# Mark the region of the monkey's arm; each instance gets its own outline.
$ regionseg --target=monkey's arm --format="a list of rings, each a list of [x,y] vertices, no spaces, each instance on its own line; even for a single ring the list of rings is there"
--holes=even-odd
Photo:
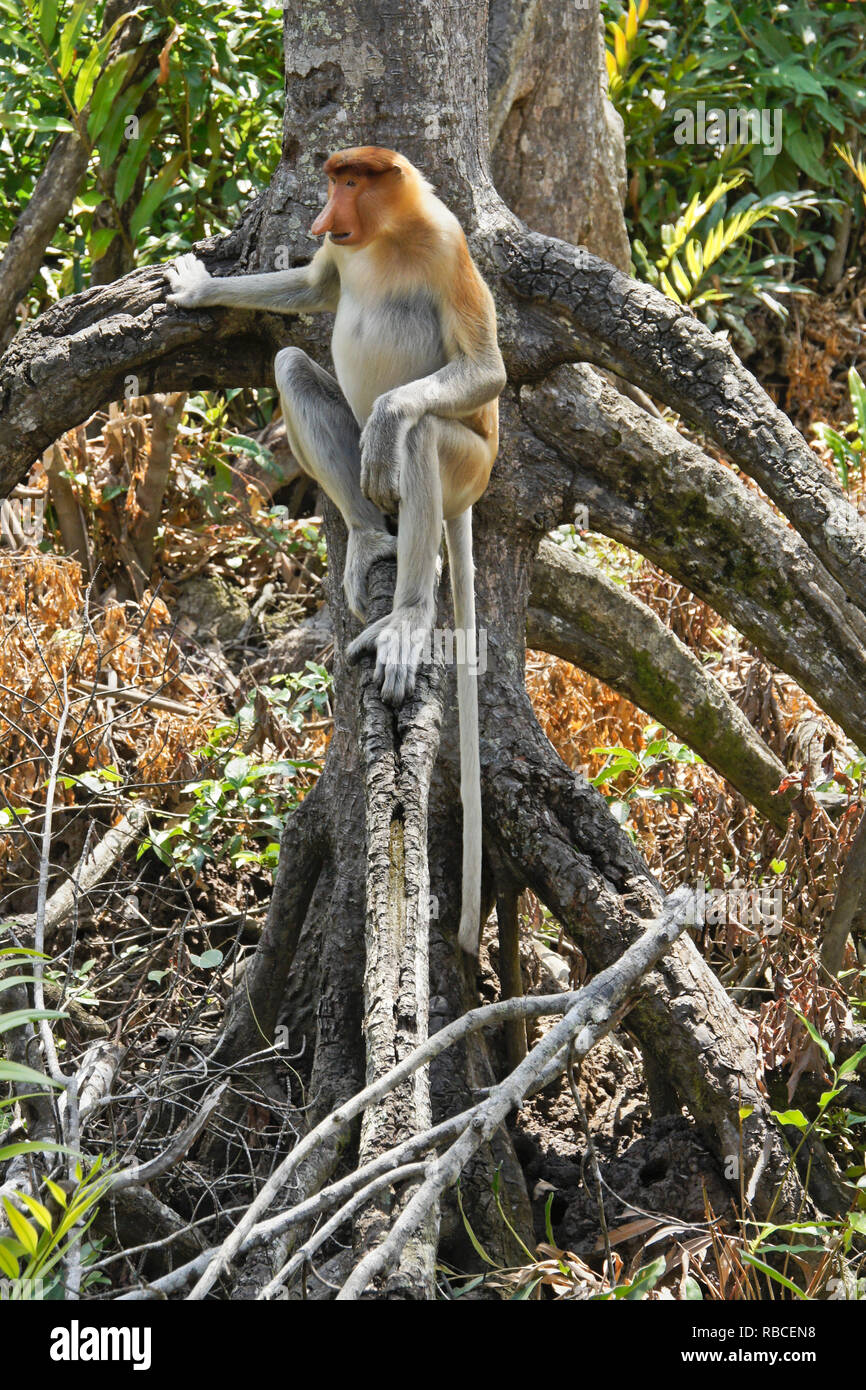
[[[339,296],[339,275],[326,247],[322,247],[307,266],[272,273],[220,278],[212,277],[198,258],[191,253],[183,256],[166,269],[171,289],[167,303],[183,308],[219,306],[265,310],[282,313],[309,313],[336,309]]]
[[[505,368],[494,339],[490,349],[477,356],[458,355],[437,372],[387,391],[377,398],[361,434],[361,487],[366,496],[387,513],[394,513],[403,498],[402,464],[406,434],[428,416],[459,420],[470,417],[499,396],[506,382]]]
[[[373,411],[398,416],[415,424],[426,414],[455,418],[471,414],[500,395],[506,383],[504,363],[494,340],[483,353],[471,356],[460,354],[435,373],[391,390],[376,400]]]

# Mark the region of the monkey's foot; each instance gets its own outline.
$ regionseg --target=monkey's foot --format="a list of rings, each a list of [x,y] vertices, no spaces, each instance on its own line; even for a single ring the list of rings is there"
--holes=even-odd
[[[351,643],[347,651],[348,660],[355,663],[364,653],[375,649],[377,658],[374,678],[380,686],[382,697],[385,703],[397,708],[414,693],[417,672],[422,660],[430,658],[430,641],[433,617],[427,604],[396,608],[385,617],[372,624]]]
[[[370,528],[351,527],[349,531],[346,559],[343,580],[343,587],[350,610],[361,620],[365,618],[368,598],[367,587],[368,572],[373,563],[383,557],[396,558],[397,548],[397,538],[386,531]]]

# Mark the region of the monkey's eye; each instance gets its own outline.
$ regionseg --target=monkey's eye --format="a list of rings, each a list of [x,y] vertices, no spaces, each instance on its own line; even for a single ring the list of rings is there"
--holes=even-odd
[[[357,181],[350,179],[346,181],[346,187],[355,187]]]

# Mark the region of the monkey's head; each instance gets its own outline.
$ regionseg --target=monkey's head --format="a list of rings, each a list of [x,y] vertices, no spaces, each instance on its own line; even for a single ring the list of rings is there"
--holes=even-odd
[[[311,227],[312,234],[318,236],[329,234],[335,244],[360,249],[376,238],[398,228],[411,214],[428,185],[419,172],[405,157],[394,151],[374,146],[348,148],[332,154],[323,168],[329,179],[328,202]]]

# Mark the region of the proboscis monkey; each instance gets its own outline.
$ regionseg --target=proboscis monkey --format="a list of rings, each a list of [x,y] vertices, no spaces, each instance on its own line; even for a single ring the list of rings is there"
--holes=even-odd
[[[465,636],[466,658],[457,667],[464,833],[460,945],[477,953],[480,928],[481,812],[476,674],[468,668],[476,650],[471,508],[486,488],[498,446],[498,398],[506,379],[497,339],[493,299],[471,257],[460,225],[413,164],[395,151],[369,146],[338,151],[327,160],[328,202],[310,229],[326,240],[307,266],[274,273],[214,279],[194,255],[184,255],[169,269],[170,303],[185,308],[221,306],[291,313],[335,312],[331,348],[337,380],[295,347],[278,353],[275,368],[288,441],[299,463],[339,507],[349,531],[343,584],[350,609],[364,619],[369,565],[382,555],[397,555],[397,576],[392,613],[367,627],[348,648],[350,660],[374,648],[383,699],[396,707],[412,693],[423,648],[432,631],[437,560],[445,521],[456,629]],[[398,535],[390,535],[385,516],[398,513]]]

